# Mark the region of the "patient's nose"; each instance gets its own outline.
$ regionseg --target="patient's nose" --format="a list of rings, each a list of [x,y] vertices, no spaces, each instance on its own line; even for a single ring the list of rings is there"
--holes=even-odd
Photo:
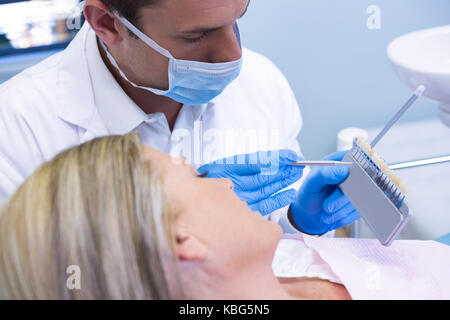
[[[186,163],[187,159],[183,157],[176,157],[172,156],[171,159],[172,163],[176,165],[186,165]]]

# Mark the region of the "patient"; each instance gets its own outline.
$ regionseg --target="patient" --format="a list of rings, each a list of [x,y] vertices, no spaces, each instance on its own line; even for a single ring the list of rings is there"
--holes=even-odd
[[[155,150],[142,146],[137,134],[97,139],[64,152],[45,164],[27,180],[0,210],[0,299],[346,299],[367,297],[354,283],[366,270],[355,270],[362,266],[357,263],[367,258],[369,245],[360,246],[350,239],[342,239],[353,244],[347,245],[339,239],[324,239],[296,236],[280,241],[282,234],[280,227],[248,209],[247,205],[236,197],[229,180],[206,179],[199,176],[191,166],[184,165]],[[441,276],[432,270],[423,270],[435,283],[425,283],[438,298],[449,298],[449,251],[447,246],[427,242],[421,245],[434,255],[438,253],[447,272]],[[381,278],[381,284],[376,281],[371,284],[383,290],[384,265],[394,263],[396,268],[389,269],[396,278],[401,277],[403,269],[416,279],[418,286],[425,287],[420,274],[410,274],[412,269],[401,261],[372,259],[372,271]],[[356,280],[349,280],[336,258],[342,252],[344,263]],[[71,266],[79,267],[79,287],[70,286],[73,276]],[[428,267],[433,268],[440,258],[430,258]],[[401,258],[404,251],[394,248]],[[424,295],[415,298],[428,298],[426,289]],[[421,254],[420,245],[415,247]]]

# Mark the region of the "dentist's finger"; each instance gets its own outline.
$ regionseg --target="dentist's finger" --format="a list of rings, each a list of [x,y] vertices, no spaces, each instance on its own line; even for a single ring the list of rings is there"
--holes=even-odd
[[[342,166],[329,166],[327,167],[321,167],[315,170],[312,170],[305,182],[304,189],[307,193],[318,193],[322,191],[326,186],[331,185],[337,185],[343,182],[348,176],[349,172],[349,168]]]
[[[336,188],[336,190],[324,201],[323,206],[323,210],[328,213],[331,213],[335,212],[339,210],[349,203],[349,202],[348,198],[344,195],[340,189]]]
[[[334,212],[330,214],[323,214],[321,218],[322,221],[326,224],[330,225],[335,223],[339,221],[356,211],[352,204],[349,201],[349,203],[339,210]]]
[[[360,216],[356,210],[354,210],[348,214],[343,218],[331,225],[331,230],[333,230],[341,228],[351,224],[360,218]]]
[[[270,184],[264,186],[256,190],[248,191],[244,191],[240,192],[240,196],[241,200],[248,202],[249,204],[253,204],[269,197],[291,185],[300,179],[302,175],[300,171],[300,174],[296,175],[292,175],[288,177]]]
[[[299,180],[302,176],[304,167],[292,166],[284,166],[279,168],[275,174],[271,175],[258,174],[247,176],[240,176],[232,178],[233,182],[235,185],[236,189],[243,191],[253,191],[261,189],[264,187],[277,182],[283,181],[288,186]]]
[[[296,199],[296,195],[297,193],[295,189],[291,189],[286,191],[279,193],[269,198],[263,200],[257,203],[250,205],[249,206],[251,210],[260,212],[264,216],[272,212],[287,206],[293,203]]]

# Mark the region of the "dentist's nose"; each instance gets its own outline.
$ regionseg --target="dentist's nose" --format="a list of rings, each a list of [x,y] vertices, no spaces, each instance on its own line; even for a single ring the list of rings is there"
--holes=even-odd
[[[237,60],[241,58],[242,52],[239,41],[237,37],[234,24],[221,31],[216,33],[215,45],[210,48],[214,48],[210,52],[209,56],[209,60],[214,63],[228,62]]]

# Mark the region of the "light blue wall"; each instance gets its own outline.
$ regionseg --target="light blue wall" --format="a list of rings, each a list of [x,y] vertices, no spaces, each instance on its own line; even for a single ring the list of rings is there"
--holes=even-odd
[[[306,158],[315,159],[334,151],[336,147],[336,135],[340,129],[350,126],[370,127],[383,125],[409,97],[411,93],[396,77],[386,55],[386,48],[390,41],[405,33],[425,28],[450,24],[450,0],[261,0],[252,0],[248,13],[240,22],[241,34],[246,46],[269,57],[282,71],[288,79],[297,97],[304,119],[304,126],[299,138]],[[429,100],[425,99],[417,103],[401,121],[409,121],[437,116],[437,104]],[[366,10],[371,4],[381,7],[381,30],[370,30],[366,27],[367,15]]]

